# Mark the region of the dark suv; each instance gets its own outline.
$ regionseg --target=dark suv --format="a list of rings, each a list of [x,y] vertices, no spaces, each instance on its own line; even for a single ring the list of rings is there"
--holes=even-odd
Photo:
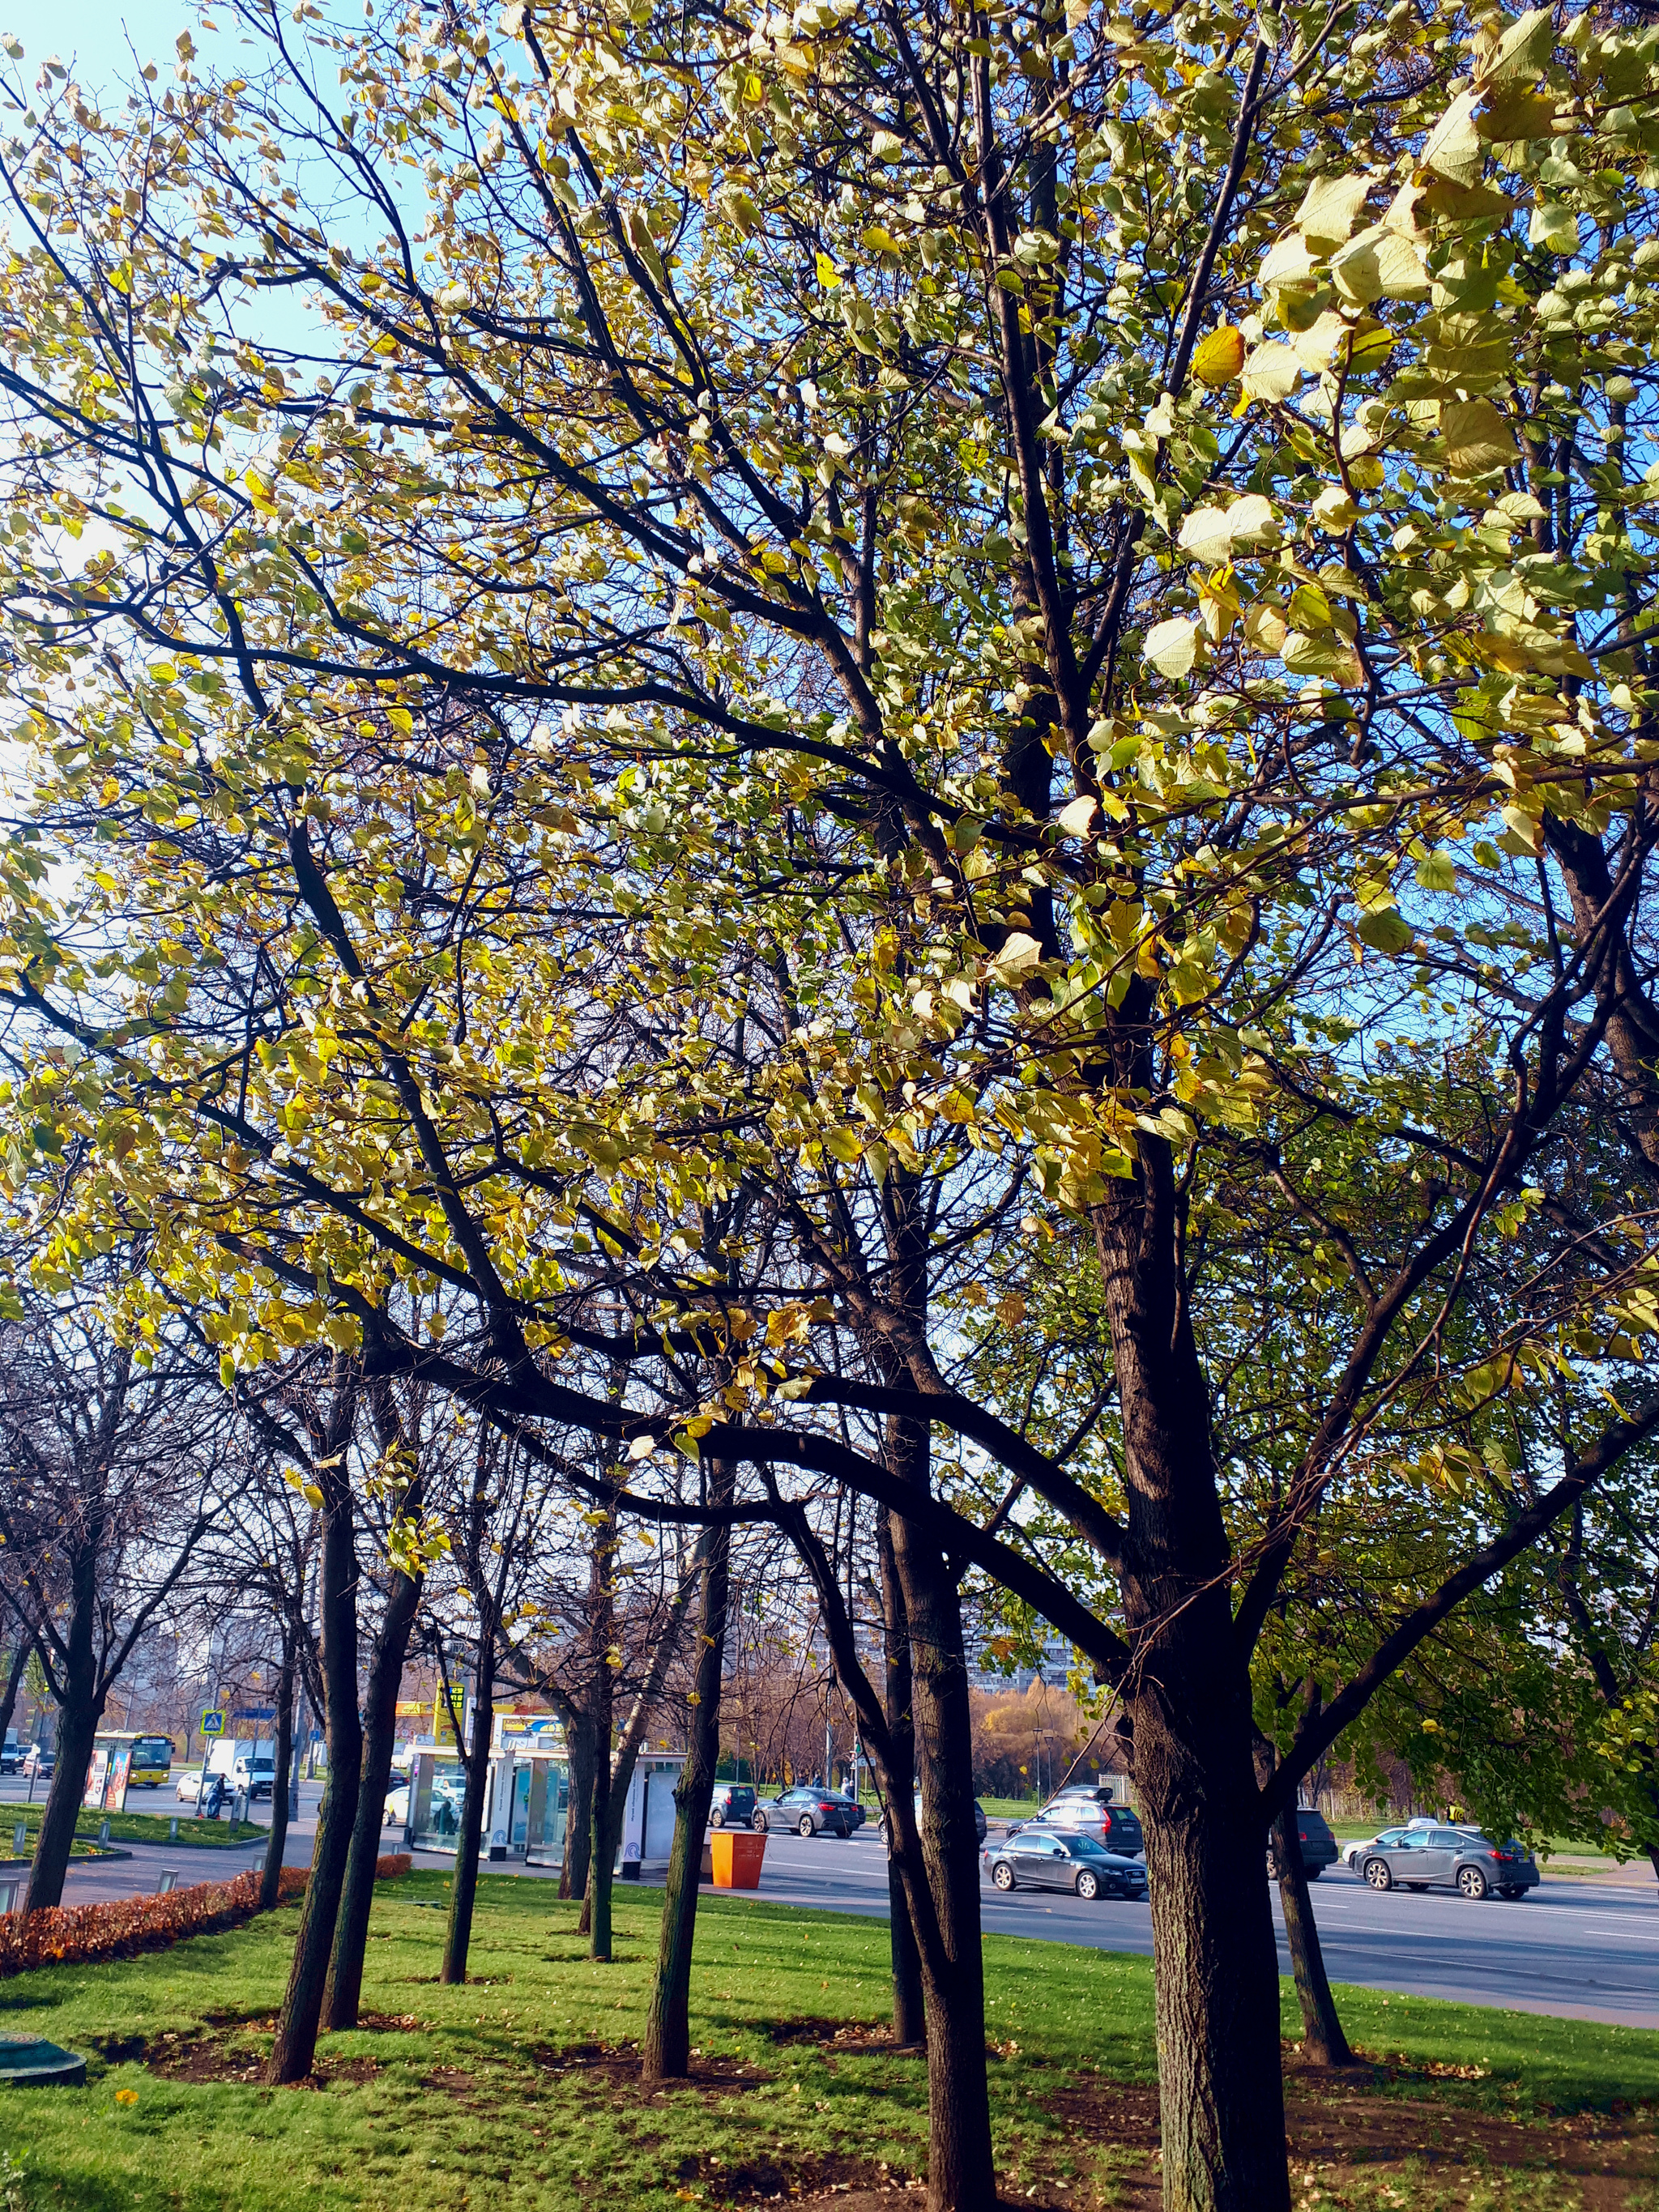
[[[728,1826],[744,1827],[763,1826],[757,1819],[757,1795],[752,1785],[732,1783],[717,1783],[714,1790],[709,1817],[710,1826],[718,1829]]]
[[[1044,1805],[1035,1819],[1054,1827],[1091,1835],[1112,1852],[1139,1856],[1144,1850],[1144,1836],[1139,1819],[1131,1808],[1117,1801],[1105,1789],[1079,1787],[1063,1790]]]
[[[846,1798],[817,1786],[800,1786],[786,1790],[776,1799],[757,1805],[752,1825],[763,1832],[774,1827],[794,1830],[804,1838],[826,1832],[846,1839],[853,1832],[850,1808]]]
[[[1317,1810],[1307,1808],[1297,1808],[1295,1816],[1304,1875],[1310,1881],[1318,1879],[1327,1867],[1335,1863],[1340,1856],[1340,1848],[1326,1820]],[[1269,1850],[1269,1872],[1274,1872]]]

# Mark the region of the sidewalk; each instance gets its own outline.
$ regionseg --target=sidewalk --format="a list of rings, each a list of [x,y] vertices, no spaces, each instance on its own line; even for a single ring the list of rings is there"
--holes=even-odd
[[[1656,1890],[1656,1876],[1650,1862],[1644,1856],[1621,1863],[1602,1856],[1561,1854],[1538,1862],[1542,1880],[1592,1883],[1613,1887]]]

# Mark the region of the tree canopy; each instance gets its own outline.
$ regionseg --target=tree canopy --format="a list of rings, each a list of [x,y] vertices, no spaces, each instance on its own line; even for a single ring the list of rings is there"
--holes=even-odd
[[[1207,1957],[1206,1995],[1159,1984],[1167,2034],[1238,2057],[1270,1974],[1265,1917],[1216,1873],[1228,1823],[1266,1817],[1453,1607],[1552,1529],[1659,1424],[1643,1346],[1659,1329],[1648,883],[1652,815],[1656,29],[1422,6],[802,9],[714,14],[635,5],[587,11],[232,10],[251,50],[235,78],[179,63],[108,114],[56,70],[11,83],[10,237],[0,318],[9,689],[32,779],[5,852],[12,1192],[39,1279],[50,1285],[137,1220],[154,1234],[153,1297],[206,1299],[228,1376],[319,1334],[457,1390],[506,1426],[584,1425],[626,1453],[626,1491],[672,1518],[711,1511],[648,1465],[659,1452],[750,1468],[728,1514],[799,1521],[801,1481],[850,1485],[1073,1638],[1132,1708],[1164,1959]],[[1342,1544],[1381,1560],[1264,1792],[1250,1773],[1251,1664]],[[1243,2059],[1229,2092],[1165,2102],[1170,2203],[1281,2202],[1283,2136]],[[1062,1419],[1029,1316],[1053,1301],[1056,1238],[1098,1351],[1083,1427]]]

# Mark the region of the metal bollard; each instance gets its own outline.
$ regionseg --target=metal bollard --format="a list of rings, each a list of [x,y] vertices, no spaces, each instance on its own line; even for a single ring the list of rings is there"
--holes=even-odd
[[[160,1896],[173,1893],[178,1880],[178,1870],[170,1869],[161,1871],[158,1878],[155,1893]]]
[[[174,1841],[178,1840],[179,1828],[179,1818],[175,1815],[170,1819],[169,1826],[169,1841]]]
[[[97,1839],[100,1844],[107,1845],[111,1841],[111,1825],[108,1818],[105,1818],[100,1824]]]
[[[26,1824],[20,1821],[15,1826],[14,1831],[14,1856],[23,1856],[26,1850],[27,1832]]]

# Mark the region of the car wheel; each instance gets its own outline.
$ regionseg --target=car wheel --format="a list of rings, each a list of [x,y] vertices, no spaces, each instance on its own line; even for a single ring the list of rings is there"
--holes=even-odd
[[[1478,1867],[1466,1866],[1459,1870],[1456,1879],[1457,1887],[1464,1898],[1471,1901],[1481,1901],[1488,1893],[1488,1883]]]
[[[992,1871],[993,1884],[998,1890],[1005,1892],[1011,1891],[1015,1886],[1015,1879],[1012,1869],[1006,1861],[999,1861],[994,1866]]]
[[[1091,1902],[1098,1896],[1100,1886],[1098,1879],[1092,1870],[1086,1868],[1079,1871],[1075,1885],[1077,1895]]]
[[[769,1832],[769,1822],[767,1814],[763,1810],[757,1809],[751,1818],[750,1826],[753,1832],[763,1834]]]
[[[1498,1896],[1508,1901],[1520,1901],[1526,1896],[1526,1891],[1522,1888],[1511,1886],[1503,1886],[1498,1891]]]
[[[716,1808],[712,1809],[709,1817],[711,1827],[717,1829],[724,1828],[725,1821],[725,1815],[722,1809]]]
[[[1310,1882],[1315,1881],[1320,1879],[1323,1870],[1322,1868],[1304,1869],[1305,1879]]]
[[[815,1833],[812,1816],[803,1813],[798,1823],[797,1832],[803,1838],[810,1838]]]
[[[1372,1858],[1366,1861],[1363,1870],[1364,1881],[1377,1893],[1386,1893],[1394,1887],[1393,1877],[1386,1861],[1380,1858]]]

